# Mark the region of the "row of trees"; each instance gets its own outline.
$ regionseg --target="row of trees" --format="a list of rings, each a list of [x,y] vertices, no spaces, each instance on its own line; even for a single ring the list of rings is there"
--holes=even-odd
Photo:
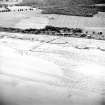
[[[69,34],[82,33],[82,29],[76,28],[69,28],[65,27],[59,28],[61,27],[46,26],[45,28],[41,29],[26,29],[12,28],[8,28],[0,27],[0,31],[13,32],[27,33],[34,34],[47,34],[51,35],[52,33],[52,35],[65,34]]]
[[[84,33],[82,29],[78,28],[74,28],[60,27],[46,26],[45,28],[41,29],[26,29],[22,30],[24,29],[12,28],[6,28],[0,27],[0,31],[10,32],[17,33],[22,33],[33,34],[38,35],[36,34],[47,35],[53,35],[64,36],[67,37],[65,36],[70,37],[82,37],[92,39],[96,39],[105,40],[105,35],[102,34],[104,33],[95,33],[95,32],[91,34],[87,33],[89,32]]]

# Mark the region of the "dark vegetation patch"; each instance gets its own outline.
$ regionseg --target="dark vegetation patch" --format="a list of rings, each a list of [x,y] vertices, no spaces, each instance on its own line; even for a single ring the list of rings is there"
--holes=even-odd
[[[18,5],[23,5],[28,6],[26,5],[30,6],[37,7],[41,9],[42,9],[44,14],[58,14],[69,15],[78,16],[91,17],[98,13],[99,11],[101,12],[105,12],[105,6],[101,5],[103,6],[97,6],[94,4],[101,4],[99,3],[104,4],[105,2],[105,0],[22,0],[24,1],[20,4]]]
[[[76,6],[64,7],[58,7],[54,8],[56,7],[53,7],[49,8],[51,7],[47,8],[42,8],[43,10],[43,12],[41,13],[46,14],[59,14],[66,15],[79,16],[89,17],[93,17],[94,15],[98,13],[97,8],[93,8],[85,7],[78,6],[74,5]]]
[[[0,32],[4,32],[19,33],[32,34],[39,35],[37,34],[44,35],[53,35],[57,36],[70,37],[82,38],[93,39],[101,40],[105,40],[105,36],[102,32],[94,33],[94,32],[91,34],[90,34],[86,31],[85,33],[82,29],[78,28],[74,28],[60,27],[46,26],[45,28],[41,29],[26,29],[12,28],[8,28],[0,27]]]

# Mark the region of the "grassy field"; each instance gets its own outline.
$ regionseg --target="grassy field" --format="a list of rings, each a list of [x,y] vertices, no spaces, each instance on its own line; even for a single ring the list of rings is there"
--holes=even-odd
[[[56,27],[61,27],[76,28],[93,28],[95,29],[96,27],[96,30],[100,29],[104,30],[105,25],[105,21],[104,16],[105,18],[105,13],[103,12],[104,13],[100,13],[96,15],[93,17],[72,16],[66,15],[49,14],[37,14],[33,12],[31,14],[30,12],[26,13],[26,12],[23,13],[19,12],[21,13],[17,13],[11,12],[13,13],[0,13],[0,26],[3,27],[15,27],[15,29],[18,24],[18,27],[16,28],[19,28],[19,24],[22,24],[22,22],[25,26],[25,23],[35,24],[34,26],[36,25],[39,24],[41,25],[41,23],[36,20],[39,20],[41,17],[41,19],[42,24],[46,22],[43,22],[42,20],[45,20],[46,17],[46,20],[48,20],[47,25],[50,25]],[[44,19],[42,19],[43,17]],[[34,27],[32,27],[34,28],[36,27]],[[39,16],[39,19],[38,18]]]

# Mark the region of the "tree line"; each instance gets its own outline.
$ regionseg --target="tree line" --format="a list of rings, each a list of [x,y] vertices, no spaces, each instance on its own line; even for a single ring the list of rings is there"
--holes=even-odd
[[[101,32],[96,33],[96,32],[93,31],[90,35],[90,33],[87,32],[89,31],[84,32],[83,29],[79,28],[75,28],[61,27],[47,26],[45,28],[41,29],[35,29],[29,28],[31,29],[24,29],[14,28],[8,27],[10,28],[0,27],[0,32],[6,32],[19,33],[32,34],[39,35],[37,34],[46,35],[53,35],[58,36],[71,37],[75,37],[79,38],[79,37],[83,38],[94,39],[101,40],[105,40],[105,35]]]

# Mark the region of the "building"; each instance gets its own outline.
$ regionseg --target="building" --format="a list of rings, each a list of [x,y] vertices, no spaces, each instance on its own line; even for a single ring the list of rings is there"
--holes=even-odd
[[[23,1],[21,0],[0,0],[0,5],[9,6],[21,3]]]

